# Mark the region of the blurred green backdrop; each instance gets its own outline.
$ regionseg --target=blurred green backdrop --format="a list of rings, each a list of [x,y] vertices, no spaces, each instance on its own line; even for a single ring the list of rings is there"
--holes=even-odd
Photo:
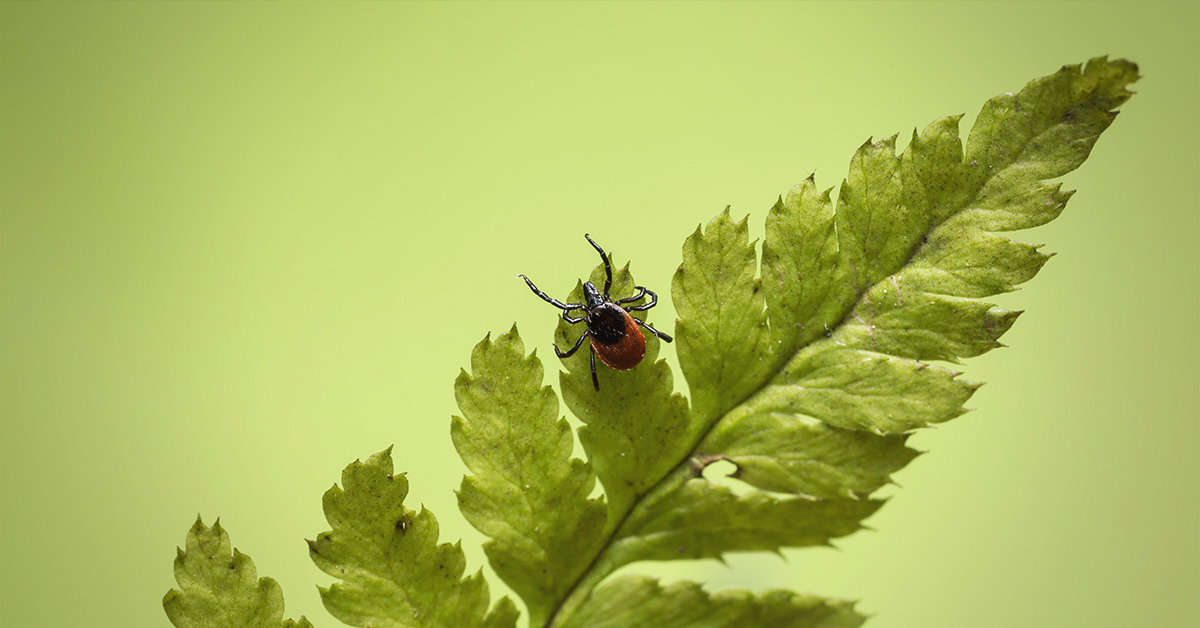
[[[581,236],[586,230],[665,295],[685,236],[730,203],[760,237],[766,210],[777,196],[814,171],[821,186],[837,186],[854,149],[870,136],[908,134],[936,118],[966,111],[965,132],[985,99],[1093,55],[1125,56],[1142,64],[1138,93],[1066,187],[1080,189],[1060,220],[1027,236],[1061,254],[1024,290],[999,301],[1027,312],[998,351],[968,363],[966,378],[991,382],[973,398],[977,411],[913,441],[928,453],[897,477],[906,488],[840,548],[694,564],[641,566],[649,572],[759,588],[781,585],[860,600],[876,628],[975,626],[1194,626],[1200,624],[1200,446],[1198,300],[1200,35],[1199,3],[490,4],[4,3],[0,6],[0,200],[2,204],[2,472],[0,622],[5,626],[166,626],[160,598],[173,584],[171,562],[197,512],[229,528],[234,544],[283,585],[289,613],[332,627],[314,587],[331,581],[310,564],[303,540],[326,529],[318,500],[348,462],[394,444],[398,468],[410,472],[413,508],[422,502],[440,517],[444,539],[463,538],[473,570],[484,564],[478,535],[458,515],[453,493],[463,472],[448,436],[453,380],[480,338],[519,323],[530,348],[547,357],[555,315],[513,276],[524,271],[553,293],[565,293],[597,260]],[[670,330],[669,298],[651,317]]]

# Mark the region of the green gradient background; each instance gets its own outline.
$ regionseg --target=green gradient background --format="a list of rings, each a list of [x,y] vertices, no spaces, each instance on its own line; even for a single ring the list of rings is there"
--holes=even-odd
[[[462,539],[473,569],[482,565],[481,537],[461,520],[453,494],[463,471],[448,436],[453,381],[476,341],[519,322],[530,348],[548,356],[555,315],[513,276],[524,271],[553,293],[565,293],[597,260],[580,235],[589,232],[665,295],[685,236],[730,203],[759,238],[766,210],[777,196],[815,170],[820,186],[838,185],[852,151],[869,136],[903,135],[941,116],[965,112],[964,132],[986,98],[1097,54],[1132,58],[1145,74],[1125,112],[1066,186],[1080,190],[1060,220],[1027,236],[1059,254],[1027,288],[998,302],[1027,312],[998,351],[967,363],[967,378],[990,382],[972,400],[978,411],[913,439],[924,455],[896,478],[905,486],[864,532],[824,549],[693,564],[641,566],[654,573],[760,588],[780,585],[862,600],[873,627],[1192,626],[1200,625],[1200,412],[1198,408],[1200,3],[691,4],[4,4],[0,6],[0,199],[2,203],[2,472],[0,622],[5,626],[167,626],[159,600],[173,584],[171,562],[197,512],[228,527],[235,544],[284,587],[289,615],[333,627],[314,588],[331,580],[310,565],[303,540],[326,529],[318,500],[348,462],[394,444],[398,468],[410,472],[412,507],[422,503],[439,515],[445,540]],[[651,318],[670,330],[670,299]]]

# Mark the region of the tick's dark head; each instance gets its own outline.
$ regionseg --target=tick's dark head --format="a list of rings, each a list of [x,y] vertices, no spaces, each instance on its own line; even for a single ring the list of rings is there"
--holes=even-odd
[[[588,281],[583,286],[586,304],[586,309],[592,309],[599,306],[604,303],[605,299],[592,282]]]

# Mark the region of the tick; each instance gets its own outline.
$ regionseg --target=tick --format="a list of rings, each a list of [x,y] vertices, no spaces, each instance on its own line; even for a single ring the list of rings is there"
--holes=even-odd
[[[645,354],[646,342],[639,325],[665,342],[672,342],[672,338],[631,315],[630,311],[646,311],[657,304],[657,295],[643,286],[635,286],[637,293],[631,297],[615,301],[610,298],[612,279],[611,263],[605,251],[585,233],[585,238],[600,253],[605,269],[606,278],[602,294],[591,281],[583,283],[585,303],[563,303],[549,296],[536,287],[524,274],[519,275],[536,295],[563,311],[562,318],[570,324],[586,322],[586,328],[571,349],[564,352],[554,345],[555,354],[560,358],[570,357],[581,347],[585,338],[591,338],[590,344],[591,354],[590,359],[592,379],[595,389],[599,390],[596,366],[597,354],[604,364],[616,370],[631,369],[641,362]],[[641,299],[648,294],[651,301],[640,305],[628,305]],[[572,311],[582,311],[582,316],[576,317],[570,316]]]

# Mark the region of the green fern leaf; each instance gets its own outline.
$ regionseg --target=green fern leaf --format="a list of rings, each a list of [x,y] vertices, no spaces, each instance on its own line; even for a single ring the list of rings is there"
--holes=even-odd
[[[180,588],[169,591],[163,599],[164,610],[172,624],[179,628],[313,628],[303,615],[299,621],[283,620],[284,604],[282,590],[276,581],[268,577],[258,578],[251,558],[232,548],[228,534],[220,525],[219,521],[209,528],[198,518],[186,535],[185,550],[179,548],[175,562],[175,576]]]
[[[438,543],[438,524],[433,514],[423,508],[419,514],[402,506],[409,489],[405,475],[393,475],[390,448],[362,462],[355,461],[342,472],[342,487],[334,486],[325,493],[323,501],[326,518],[333,529],[309,541],[310,557],[322,571],[342,581],[319,591],[326,609],[337,618],[348,625],[377,628],[498,628],[515,626],[518,611],[507,597],[500,599],[488,613],[489,591],[481,573],[464,578],[465,558],[459,544]]]
[[[603,500],[588,500],[596,480],[589,464],[570,458],[574,442],[568,423],[558,416],[558,400],[551,387],[542,387],[543,367],[534,354],[527,357],[516,327],[493,342],[487,337],[475,347],[472,357],[472,374],[462,373],[456,383],[456,395],[463,417],[453,418],[452,433],[457,451],[474,475],[465,477],[459,495],[460,510],[475,527],[493,539],[483,546],[497,575],[526,601],[532,625],[540,625],[586,565],[577,559],[595,545],[606,520]]]
[[[894,156],[894,138],[860,148],[831,217],[826,195],[817,195],[810,178],[774,207],[764,251],[768,314],[773,323],[778,312],[783,327],[800,332],[795,354],[779,356],[780,371],[733,411],[696,451],[711,458],[731,454],[739,439],[729,437],[738,422],[772,414],[814,417],[834,427],[867,430],[880,436],[955,418],[977,385],[957,381],[956,372],[924,363],[929,360],[957,361],[993,349],[1018,315],[973,299],[1008,290],[1035,275],[1048,258],[1033,245],[1009,240],[993,232],[1037,226],[1059,215],[1069,195],[1042,180],[1063,175],[1083,163],[1100,133],[1112,123],[1115,108],[1131,96],[1124,86],[1137,79],[1136,65],[1094,58],[1081,73],[1078,65],[1032,83],[1019,94],[996,97],[984,107],[963,155],[955,117],[934,122],[898,157]],[[839,255],[833,271],[814,280],[795,273],[815,251],[829,259],[835,233]],[[826,305],[816,305],[808,295],[817,295]],[[818,234],[806,238],[793,235],[797,231]],[[774,345],[791,350],[784,339]]]
[[[683,249],[683,263],[676,272],[672,286],[672,296],[679,318],[676,327],[679,362],[691,390],[692,412],[693,416],[714,416],[748,396],[767,377],[773,365],[762,358],[769,350],[770,338],[761,279],[757,278],[757,263],[754,244],[748,242],[748,221],[732,222],[727,208],[702,231],[699,227],[685,242]]]
[[[705,443],[738,468],[730,475],[765,491],[792,494],[812,499],[855,498],[868,495],[890,481],[890,474],[902,468],[919,454],[905,445],[908,434],[876,435],[872,433],[838,428],[827,422],[812,420],[791,412],[755,412],[746,407],[744,417],[732,416],[718,424]]]
[[[1043,224],[1059,215],[1070,195],[1047,181],[1079,167],[1125,100],[1138,71],[1133,63],[1099,58],[1030,83],[1023,91],[994,98],[984,107],[964,148],[958,136],[958,115],[933,122],[897,156],[894,137],[864,144],[854,155],[835,202],[809,178],[779,200],[768,214],[760,264],[744,221],[732,221],[728,209],[687,239],[672,285],[679,361],[692,401],[672,393],[672,374],[657,357],[658,341],[648,336],[646,360],[631,371],[600,370],[601,391],[593,390],[586,350],[563,360],[562,399],[581,421],[580,440],[609,500],[604,527],[591,544],[579,535],[569,537],[583,571],[558,568],[558,554],[531,554],[522,569],[564,572],[570,581],[519,593],[548,626],[722,625],[716,617],[738,617],[747,594],[707,596],[689,584],[667,589],[637,578],[601,584],[615,570],[634,561],[713,557],[732,551],[765,551],[824,544],[854,531],[884,503],[868,497],[918,454],[904,443],[912,430],[958,417],[979,385],[959,379],[960,372],[930,362],[957,363],[995,348],[1019,315],[977,299],[1010,290],[1033,277],[1049,258],[1037,247],[998,234]],[[735,476],[760,490],[742,495],[702,477],[705,466],[720,459],[734,462]],[[582,512],[580,491],[557,489],[552,477],[541,495],[561,494],[569,505],[564,513]],[[503,542],[502,513],[472,520],[497,543]],[[582,329],[560,320],[554,341],[571,347]],[[613,299],[634,293],[627,267],[614,277]],[[512,423],[550,426],[555,412],[549,401],[536,421],[512,415]],[[471,400],[476,407],[518,405],[504,394]],[[520,514],[523,530],[538,524],[532,511]],[[858,625],[862,617],[852,614],[832,625]],[[677,604],[710,609],[694,618]],[[555,459],[567,469],[564,440]],[[583,301],[579,284],[566,301]],[[463,456],[482,484],[483,471]],[[825,609],[838,603],[808,600]]]
[[[841,628],[865,622],[848,602],[786,592],[706,591],[691,581],[665,586],[642,576],[609,577],[618,569],[636,561],[721,558],[727,553],[825,545],[858,529],[885,502],[870,496],[918,454],[905,444],[912,430],[958,417],[979,385],[958,379],[960,372],[930,362],[956,363],[994,349],[1019,315],[980,300],[1029,281],[1050,258],[1035,245],[999,235],[1044,224],[1058,216],[1072,194],[1047,181],[1078,168],[1131,93],[1125,88],[1139,77],[1134,63],[1097,58],[988,101],[963,147],[956,115],[933,122],[896,155],[896,136],[860,146],[835,201],[809,177],[780,199],[769,211],[760,259],[744,219],[735,223],[727,209],[687,239],[671,288],[677,311],[676,344],[692,402],[673,392],[673,373],[658,356],[659,340],[648,334],[644,361],[626,372],[601,367],[596,391],[587,350],[563,359],[562,399],[583,424],[578,433],[587,461],[571,458],[574,441],[536,355],[526,355],[517,330],[480,343],[455,386],[461,415],[451,423],[455,446],[470,471],[459,493],[460,510],[489,539],[484,548],[496,573],[526,602],[532,626],[583,628],[642,626],[715,628],[747,625]],[[393,475],[390,449],[348,467],[323,499],[331,529],[308,543],[314,564],[341,581],[319,591],[327,609],[346,624],[364,626],[514,628],[519,612],[507,597],[492,606],[482,573],[464,577],[465,559],[458,544],[438,543],[438,524],[431,512],[405,509],[408,485],[404,475]],[[179,589],[167,593],[163,606],[175,626],[311,627],[307,620],[283,620],[283,595],[273,579],[258,579],[250,559],[233,549],[219,523],[208,529],[198,518],[175,562]],[[751,491],[740,493],[703,476],[707,464],[729,460]],[[633,295],[635,284],[627,266],[613,275],[612,299]],[[559,319],[555,342],[572,347],[584,328]],[[582,282],[565,300],[583,302]],[[589,280],[600,285],[604,266],[596,267]],[[605,497],[590,498],[598,478]]]
[[[653,502],[651,507],[637,509],[622,528],[606,557],[611,565],[619,566],[642,560],[668,560],[686,558],[721,558],[724,553],[734,551],[777,551],[781,548],[829,545],[830,539],[851,534],[861,528],[860,521],[874,513],[884,503],[878,500],[834,499],[815,500],[758,493],[739,496],[728,488],[700,478],[691,480]]]

